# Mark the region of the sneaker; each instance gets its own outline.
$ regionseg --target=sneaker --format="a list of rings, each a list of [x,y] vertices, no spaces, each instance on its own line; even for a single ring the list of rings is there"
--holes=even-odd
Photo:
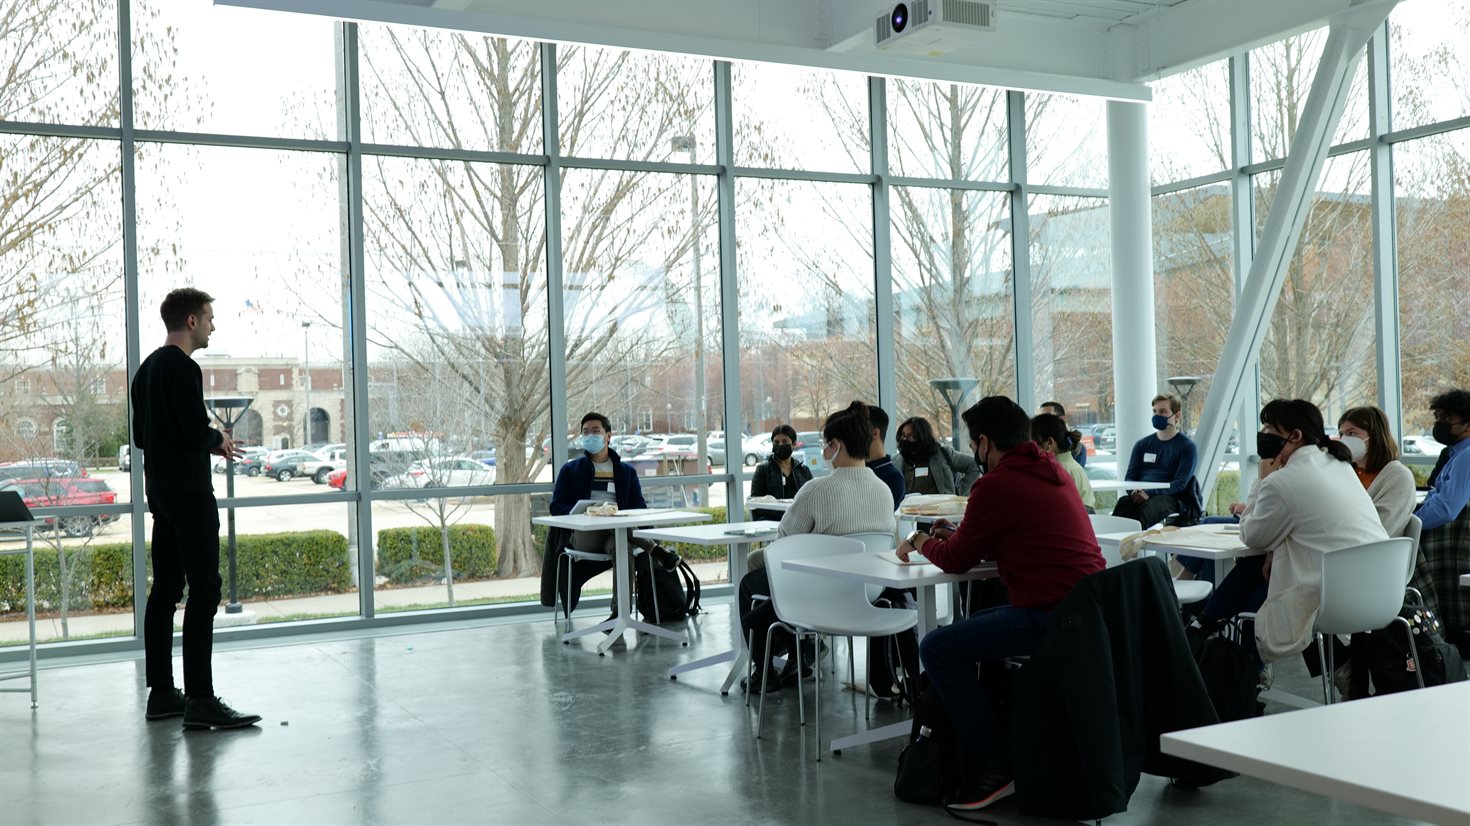
[[[181,716],[185,713],[186,699],[182,692],[176,688],[154,689],[150,692],[147,702],[145,717],[147,721],[152,721]]]
[[[184,713],[183,728],[192,730],[217,728],[228,729],[248,727],[257,723],[262,719],[259,715],[245,714],[232,709],[220,697],[207,697],[203,698],[188,698]]]
[[[975,778],[964,782],[951,798],[946,800],[944,805],[947,812],[962,819],[973,820],[972,814],[984,809],[1000,800],[1015,794],[1014,780],[1011,771],[995,766],[986,768]]]

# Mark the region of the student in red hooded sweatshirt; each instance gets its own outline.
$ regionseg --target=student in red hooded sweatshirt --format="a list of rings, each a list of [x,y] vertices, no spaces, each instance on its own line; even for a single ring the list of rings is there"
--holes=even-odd
[[[1090,521],[1068,473],[1030,438],[1030,420],[1025,410],[1004,395],[985,398],[963,413],[976,459],[985,472],[972,486],[963,519],[958,528],[941,520],[927,533],[917,530],[899,544],[898,555],[905,559],[916,550],[947,572],[963,572],[986,560],[995,561],[1011,603],[982,611],[965,620],[930,632],[920,643],[920,658],[950,717],[966,757],[964,779],[945,807],[961,818],[1014,793],[1014,786],[1006,731],[976,675],[976,662],[1030,654],[1044,636],[1048,613],[1084,577],[1106,567]]]

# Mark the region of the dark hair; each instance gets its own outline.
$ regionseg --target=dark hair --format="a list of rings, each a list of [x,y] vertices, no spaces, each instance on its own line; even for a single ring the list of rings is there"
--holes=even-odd
[[[604,431],[611,433],[612,431],[610,420],[605,415],[595,412],[589,412],[583,416],[579,423],[579,427],[590,421],[598,421],[601,425]]]
[[[1429,406],[1431,411],[1457,416],[1464,422],[1470,422],[1470,391],[1462,389],[1453,389],[1437,395],[1432,399]]]
[[[910,428],[917,444],[927,454],[932,454],[939,444],[932,427],[925,417],[911,417],[900,424],[897,431],[901,435],[905,427]]]
[[[872,427],[879,429],[879,439],[886,439],[890,418],[882,408],[875,405],[867,405],[867,414]]]
[[[1326,435],[1322,414],[1313,403],[1301,399],[1279,399],[1266,403],[1260,414],[1260,423],[1274,427],[1279,431],[1288,434],[1295,430],[1302,431],[1303,444],[1324,448],[1332,457],[1345,462],[1351,462],[1351,453],[1348,447],[1340,442],[1331,439]]]
[[[1386,414],[1380,409],[1374,406],[1363,406],[1350,409],[1343,413],[1338,422],[1339,429],[1345,421],[1368,432],[1366,453],[1364,459],[1365,469],[1370,473],[1377,473],[1390,462],[1398,458],[1398,449],[1392,437]]]
[[[872,439],[872,426],[868,412],[869,406],[860,401],[854,401],[847,408],[835,412],[826,419],[821,430],[822,438],[827,441],[837,440],[841,442],[848,455],[854,458],[867,460]]]
[[[1178,397],[1168,394],[1160,394],[1153,398],[1150,403],[1150,407],[1160,401],[1166,401],[1169,403],[1171,414],[1178,414],[1182,408],[1182,403]]]
[[[1030,421],[1031,437],[1038,445],[1043,445],[1048,438],[1053,439],[1062,452],[1070,453],[1080,442],[1082,435],[1080,431],[1069,431],[1063,419],[1059,415],[1042,413],[1032,417]]]
[[[1054,401],[1045,401],[1039,407],[1044,408],[1051,407],[1056,411],[1055,414],[1059,417],[1066,417],[1066,412],[1065,408],[1060,402]]]
[[[1030,440],[1030,419],[1025,410],[1006,396],[990,396],[982,399],[963,413],[962,417],[969,431],[970,438],[977,443],[982,435],[988,437],[998,450],[1006,451]]]
[[[173,290],[165,298],[160,307],[160,315],[169,333],[186,329],[188,316],[202,314],[205,306],[213,302],[214,298],[201,290],[186,287]]]
[[[797,433],[790,424],[781,424],[772,429],[771,436],[772,442],[776,436],[783,435],[787,436],[794,444],[797,440]]]

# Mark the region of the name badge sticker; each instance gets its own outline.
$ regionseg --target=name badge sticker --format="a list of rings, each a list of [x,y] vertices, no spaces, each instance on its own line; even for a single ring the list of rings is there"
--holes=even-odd
[[[1157,459],[1157,455],[1154,453],[1145,453],[1143,456],[1143,461],[1147,463],[1155,463]]]
[[[914,468],[914,475],[917,477],[925,477],[929,475],[930,469],[926,466]]]

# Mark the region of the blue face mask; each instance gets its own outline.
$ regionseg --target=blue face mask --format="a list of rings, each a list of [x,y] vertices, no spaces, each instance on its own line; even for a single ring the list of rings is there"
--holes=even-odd
[[[606,443],[605,436],[598,434],[590,434],[581,436],[580,445],[587,454],[596,454],[602,451]]]
[[[1169,416],[1154,415],[1151,421],[1153,429],[1157,431],[1163,431],[1167,429],[1169,425]]]

